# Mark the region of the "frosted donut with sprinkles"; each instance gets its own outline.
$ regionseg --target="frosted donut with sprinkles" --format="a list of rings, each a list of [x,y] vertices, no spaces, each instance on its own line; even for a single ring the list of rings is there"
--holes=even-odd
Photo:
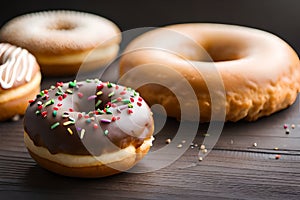
[[[109,82],[103,82],[97,79],[90,80],[78,82],[74,81],[67,83],[58,82],[55,86],[51,86],[49,90],[42,90],[34,99],[30,100],[24,119],[24,141],[29,152],[33,159],[41,166],[50,171],[66,176],[91,178],[108,176],[114,174],[127,170],[134,166],[138,161],[146,155],[150,148],[153,138],[154,124],[151,110],[143,99],[135,90]]]

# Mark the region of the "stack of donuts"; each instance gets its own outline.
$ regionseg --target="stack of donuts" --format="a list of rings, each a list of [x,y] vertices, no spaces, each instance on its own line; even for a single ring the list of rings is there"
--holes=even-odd
[[[224,110],[224,116],[216,119],[235,122],[241,120],[254,121],[261,117],[270,115],[293,104],[300,89],[300,62],[297,54],[284,40],[270,33],[252,28],[233,25],[197,23],[191,24],[177,24],[149,31],[139,36],[129,43],[120,59],[120,77],[122,85],[96,79],[76,80],[72,79],[68,82],[56,82],[49,88],[41,90],[40,84],[43,77],[53,77],[74,76],[79,70],[91,73],[107,65],[115,59],[119,52],[119,46],[122,38],[118,26],[106,18],[94,14],[67,10],[48,11],[31,13],[13,18],[0,28],[0,121],[8,120],[17,115],[24,115],[24,141],[29,153],[38,164],[48,170],[66,176],[93,178],[107,176],[122,172],[131,168],[149,152],[153,140],[154,122],[150,106],[156,104],[163,105],[169,117],[174,117],[180,120],[195,120],[201,122],[211,122],[214,109]],[[186,80],[196,98],[192,100],[187,99],[189,94],[182,84]],[[157,84],[156,80],[164,80],[170,88]],[[195,118],[193,111],[199,109],[201,114]],[[185,108],[188,114],[183,117],[181,107]],[[138,84],[146,80],[147,84],[141,86]],[[176,76],[168,72],[174,72],[181,76]],[[178,98],[184,99],[180,105]],[[213,66],[215,70],[207,70]],[[219,98],[215,102],[212,98]],[[219,79],[214,78],[217,74]],[[212,96],[211,91],[216,95]]]

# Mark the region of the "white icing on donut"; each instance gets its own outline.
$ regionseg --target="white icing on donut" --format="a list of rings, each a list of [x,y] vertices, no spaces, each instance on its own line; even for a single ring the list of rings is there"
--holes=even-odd
[[[34,66],[36,61],[35,60],[34,56],[32,55],[25,49],[11,45],[6,43],[2,43],[0,46],[0,84],[3,89],[8,89],[12,87],[16,81],[20,81],[24,80],[27,82],[31,81]]]

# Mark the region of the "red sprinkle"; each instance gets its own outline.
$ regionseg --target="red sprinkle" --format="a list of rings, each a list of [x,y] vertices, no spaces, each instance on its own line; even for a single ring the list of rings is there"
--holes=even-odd
[[[35,99],[32,99],[27,102],[31,103],[35,102]]]
[[[128,114],[132,114],[133,112],[133,110],[132,109],[128,109]]]
[[[283,128],[286,129],[288,128],[288,125],[286,124],[284,124]]]
[[[40,105],[36,108],[39,110],[40,110],[44,107],[41,105]]]
[[[58,103],[57,105],[58,107],[62,106],[62,103]]]
[[[280,159],[281,157],[281,155],[277,154],[276,156],[275,154],[275,159]]]
[[[43,111],[41,114],[43,118],[44,116],[44,119],[47,115],[47,111]]]
[[[104,85],[103,84],[99,84],[97,87],[98,90],[100,90],[104,88]]]
[[[140,97],[138,97],[138,101],[142,101],[143,99]]]
[[[113,103],[109,102],[104,106],[107,107],[111,107],[113,105],[111,104]]]
[[[120,88],[119,87],[117,84],[115,87],[116,90]]]
[[[79,92],[77,94],[79,98],[82,98],[83,97],[83,93]]]
[[[118,102],[122,101],[122,99],[123,98],[119,97],[117,99]]]
[[[97,123],[96,125],[95,123],[93,126],[94,129],[97,129],[98,127]]]
[[[111,121],[116,121],[117,119],[117,118],[113,116],[111,119]]]
[[[62,101],[63,99],[62,95],[61,97],[60,95],[58,98],[59,101]]]
[[[52,109],[57,111],[58,109],[58,107],[54,106],[56,107],[52,107],[54,108]]]
[[[69,111],[71,112],[75,111],[71,108],[69,108]]]
[[[46,88],[43,92],[46,94],[48,94],[48,90]]]
[[[131,97],[130,100],[133,104],[134,100],[133,97],[132,99]]]
[[[62,96],[64,97],[62,98],[66,98],[67,96],[67,94],[65,92]]]
[[[78,113],[78,118],[82,118],[83,115],[80,113]]]
[[[56,87],[61,86],[63,86],[63,82],[57,82],[56,85]]]
[[[126,93],[126,91],[122,91],[121,93],[120,91],[120,95],[125,95]]]
[[[137,102],[138,107],[139,106],[142,106],[142,103],[141,102]]]

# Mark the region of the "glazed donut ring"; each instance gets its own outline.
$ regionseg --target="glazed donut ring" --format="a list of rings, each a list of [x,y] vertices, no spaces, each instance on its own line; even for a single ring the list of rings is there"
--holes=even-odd
[[[167,66],[179,73],[189,82],[197,96],[198,101],[185,106],[192,112],[196,103],[200,107],[200,121],[206,122],[211,120],[211,99],[205,81],[205,75],[209,78],[210,74],[201,75],[191,66],[204,66],[208,63],[212,64],[195,46],[203,48],[212,57],[214,65],[220,75],[224,85],[225,94],[219,91],[226,101],[226,121],[237,121],[242,119],[253,121],[263,116],[267,116],[292,104],[295,100],[299,91],[300,70],[299,59],[296,53],[285,41],[270,33],[252,28],[233,25],[201,23],[193,24],[180,24],[168,26],[145,33],[132,41],[125,50],[120,62],[120,76],[138,66],[151,65],[151,71],[160,66]],[[176,97],[166,88],[151,83],[137,89],[149,104],[160,104],[164,106],[169,116],[180,118],[180,109]],[[164,79],[175,83],[180,82],[159,71],[151,73],[147,72],[141,73],[137,76],[128,77],[122,84],[126,84],[134,88],[135,83],[138,82],[138,77],[145,79]],[[174,84],[175,89],[180,93],[181,88]]]
[[[8,120],[16,115],[24,115],[28,104],[28,100],[34,97],[35,95],[40,89],[41,76],[39,66],[34,56],[25,49],[6,43],[0,43],[0,111],[0,121]]]
[[[53,10],[26,14],[15,18],[9,21],[1,28],[0,35],[0,40],[4,42],[8,42],[27,49],[36,57],[41,67],[43,74],[56,76],[63,75],[71,75],[75,74],[84,61],[83,71],[93,70],[106,64],[112,60],[117,55],[121,38],[119,28],[112,22],[102,17],[92,14],[75,11],[61,10]]]
[[[58,83],[48,90],[44,90],[39,93],[36,98],[32,100],[26,112],[24,119],[24,140],[27,148],[30,154],[37,162],[41,166],[53,172],[67,176],[96,178],[115,174],[127,170],[136,164],[149,151],[153,138],[154,124],[151,111],[139,94],[133,90],[122,86],[107,82],[102,82],[96,79],[78,82],[74,81],[67,83]]]

